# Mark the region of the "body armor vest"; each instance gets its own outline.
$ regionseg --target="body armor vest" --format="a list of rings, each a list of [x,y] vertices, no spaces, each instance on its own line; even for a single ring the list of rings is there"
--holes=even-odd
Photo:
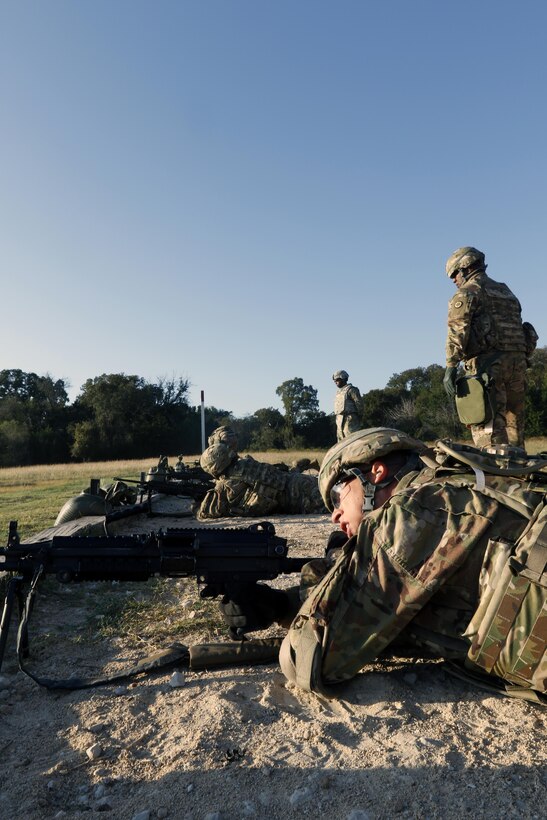
[[[472,317],[467,356],[473,356],[493,351],[514,352],[525,352],[526,347],[521,315],[521,307],[519,301],[505,284],[496,282],[483,273],[472,279],[460,289],[468,291],[477,301],[477,307]]]
[[[352,388],[352,384],[348,384],[343,387],[338,389],[335,396],[334,411],[336,415],[358,414],[359,410],[350,394],[348,395]]]

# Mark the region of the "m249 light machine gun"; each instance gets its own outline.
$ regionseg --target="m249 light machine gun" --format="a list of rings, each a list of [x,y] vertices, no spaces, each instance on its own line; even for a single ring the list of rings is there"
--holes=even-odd
[[[253,524],[246,528],[214,528],[202,527],[161,530],[144,535],[94,536],[55,536],[49,541],[25,543],[20,541],[17,530],[17,522],[11,521],[7,546],[0,548],[0,570],[9,574],[0,627],[0,669],[3,660],[14,603],[19,603],[19,626],[17,638],[17,652],[20,669],[38,682],[51,688],[80,688],[122,678],[134,673],[165,664],[154,663],[108,679],[81,682],[77,685],[37,678],[25,669],[22,660],[29,656],[28,623],[39,583],[46,575],[54,576],[62,583],[97,581],[142,582],[156,576],[174,578],[195,577],[201,588],[200,597],[233,596],[242,592],[246,586],[260,580],[272,580],[281,574],[298,572],[311,559],[288,557],[287,540],[276,536],[273,524],[266,522]],[[211,646],[244,646],[256,642],[246,641],[242,644],[220,644]]]

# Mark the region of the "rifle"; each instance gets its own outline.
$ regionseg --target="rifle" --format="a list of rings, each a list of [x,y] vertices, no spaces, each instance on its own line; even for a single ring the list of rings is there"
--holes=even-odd
[[[287,540],[276,535],[272,522],[255,523],[245,528],[224,528],[202,527],[160,530],[146,534],[105,536],[54,536],[51,540],[26,543],[20,541],[16,521],[10,523],[7,547],[0,547],[0,570],[9,573],[0,627],[0,670],[2,664],[14,603],[18,602],[19,622],[17,641],[17,655],[20,669],[38,682],[51,688],[80,688],[121,678],[153,667],[149,665],[110,678],[70,685],[65,681],[52,681],[35,677],[24,668],[22,659],[29,656],[28,624],[39,582],[44,576],[53,575],[62,583],[97,581],[141,582],[157,576],[174,578],[195,577],[199,585],[205,585],[200,591],[200,597],[233,596],[246,586],[260,580],[272,580],[281,574],[298,572],[311,559],[288,557]],[[26,600],[22,591],[27,585]]]
[[[136,485],[136,489],[142,503],[147,503],[150,514],[152,512],[152,496],[156,493],[167,495],[183,496],[192,497],[194,501],[201,502],[209,490],[213,489],[215,485],[214,479],[200,468],[192,468],[186,467],[175,471],[169,468],[169,472],[155,473],[147,473],[141,472],[139,479],[132,479],[117,477],[113,480]]]

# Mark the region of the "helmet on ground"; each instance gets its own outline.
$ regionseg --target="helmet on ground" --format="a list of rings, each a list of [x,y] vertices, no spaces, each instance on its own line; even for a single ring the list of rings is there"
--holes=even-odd
[[[339,370],[334,372],[332,377],[334,381],[338,380],[342,380],[347,381],[349,378],[349,374],[344,370]]]
[[[484,253],[471,246],[465,246],[456,250],[448,259],[446,265],[446,274],[451,279],[460,269],[464,270],[471,267],[476,267],[477,263],[484,267],[485,257]]]
[[[369,465],[375,460],[392,452],[407,451],[422,453],[427,450],[426,445],[403,432],[395,429],[380,427],[359,430],[343,439],[331,448],[324,457],[319,474],[319,488],[324,502],[329,510],[333,511],[333,506],[330,496],[331,489],[351,468]]]
[[[208,473],[216,478],[220,477],[236,457],[234,451],[225,443],[219,442],[208,447],[202,454],[200,460],[201,467]]]
[[[208,438],[208,442],[209,446],[219,443],[223,443],[230,447],[233,451],[237,451],[238,439],[238,435],[229,425],[222,425],[215,429]]]
[[[84,517],[91,516],[103,516],[111,510],[111,505],[105,500],[104,496],[100,496],[87,493],[84,490],[81,494],[70,499],[62,506],[55,521],[55,526]]]

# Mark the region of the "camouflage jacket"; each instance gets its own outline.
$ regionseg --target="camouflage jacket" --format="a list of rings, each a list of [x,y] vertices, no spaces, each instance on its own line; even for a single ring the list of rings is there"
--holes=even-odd
[[[466,658],[472,639],[464,634],[480,601],[484,578],[481,574],[485,552],[492,539],[516,540],[527,524],[527,517],[518,510],[533,511],[543,496],[526,481],[486,475],[486,488],[479,492],[475,487],[475,476],[463,473],[442,475],[429,469],[405,477],[394,495],[380,508],[364,518],[356,537],[347,542],[336,562],[322,579],[311,588],[291,628],[302,629],[307,622],[314,624],[322,642],[322,678],[327,684],[348,679],[388,649],[399,654]],[[488,493],[493,490],[503,493],[508,500],[508,505]],[[307,573],[313,575],[313,566],[303,570],[304,585]]]
[[[362,407],[362,398],[359,390],[351,384],[348,384],[338,389],[335,395],[334,409],[335,415],[347,415],[352,414],[361,415]]]
[[[446,345],[446,366],[456,366],[459,362],[481,354],[497,351],[526,352],[525,337],[521,317],[521,307],[519,301],[505,284],[496,282],[488,277],[486,273],[479,273],[463,284],[449,302],[448,313],[448,329]]]

